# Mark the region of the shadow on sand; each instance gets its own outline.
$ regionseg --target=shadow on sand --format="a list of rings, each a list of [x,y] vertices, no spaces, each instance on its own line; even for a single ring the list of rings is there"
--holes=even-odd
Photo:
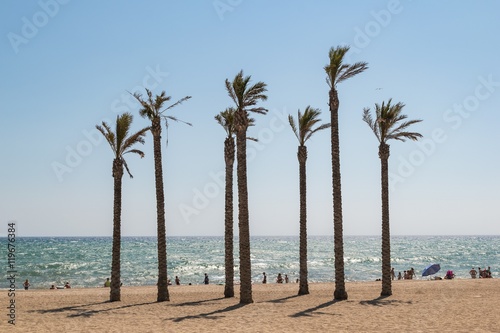
[[[266,302],[273,303],[282,303],[290,299],[296,298],[297,297],[301,297],[298,295],[291,295],[293,296],[289,296],[278,299],[266,301]]]
[[[42,314],[51,313],[58,313],[69,312],[68,315],[69,318],[82,317],[90,317],[95,314],[122,309],[153,304],[155,304],[158,302],[149,302],[137,304],[133,304],[118,306],[110,308],[105,309],[95,310],[89,308],[95,305],[112,304],[120,304],[117,302],[104,301],[102,302],[92,303],[88,304],[58,308],[43,310],[32,310],[28,312],[37,312]]]
[[[380,296],[375,299],[371,300],[361,301],[360,302],[361,305],[382,306],[394,305],[407,304],[413,304],[411,303],[413,302],[409,301],[394,300],[386,299],[391,296]]]
[[[218,297],[220,298],[216,298],[204,300],[187,302],[177,304],[173,304],[173,306],[179,306],[177,307],[188,306],[196,306],[201,305],[204,303],[213,301],[217,301],[225,299],[225,297]]]
[[[290,315],[290,317],[295,318],[305,317],[309,317],[315,314],[323,314],[334,315],[331,313],[327,313],[319,311],[317,311],[330,306],[339,302],[341,301],[332,300],[312,308],[301,311],[292,315]]]
[[[231,311],[241,308],[247,304],[235,304],[222,309],[216,310],[211,312],[203,313],[175,318],[166,319],[175,322],[179,322],[190,319],[209,319],[214,320],[224,316],[222,316],[218,315],[220,314]],[[192,302],[195,303],[197,302]]]

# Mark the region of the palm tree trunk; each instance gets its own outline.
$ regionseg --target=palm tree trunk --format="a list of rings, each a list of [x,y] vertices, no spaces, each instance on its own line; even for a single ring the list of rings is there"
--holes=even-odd
[[[113,224],[112,260],[110,294],[110,301],[121,301],[121,295],[120,286],[121,278],[121,269],[120,265],[121,251],[121,212],[122,190],[123,162],[119,159],[114,159],[113,164],[114,190]]]
[[[307,150],[307,146],[299,146],[298,149],[299,170],[300,212],[300,247],[299,251],[300,257],[299,261],[300,263],[300,280],[298,295],[304,295],[309,294],[308,285],[307,251],[307,221],[306,178],[306,170]]]
[[[165,211],[163,176],[162,166],[161,143],[161,125],[160,118],[158,117],[153,119],[152,124],[152,129],[154,149],[155,177],[157,212],[157,225],[158,259],[158,280],[157,285],[158,287],[157,302],[169,301],[169,297],[167,277],[167,266],[166,243]]]
[[[389,145],[385,143],[381,143],[379,147],[379,156],[381,160],[381,176],[382,210],[382,289],[381,296],[388,296],[392,295],[391,282],[391,264],[390,241],[389,209],[389,194],[388,171],[388,160],[390,153]]]
[[[226,168],[225,173],[225,182],[226,180],[225,189],[225,283],[224,296],[227,298],[234,297],[234,275],[233,234],[233,172],[235,148],[234,139],[233,136],[226,138],[224,151]]]
[[[339,135],[338,116],[339,103],[338,96],[336,89],[332,87],[329,94],[329,103],[331,115],[331,144],[332,166],[333,199],[334,219],[334,239],[335,261],[335,283],[334,300],[346,300],[348,297],[345,287],[344,266],[343,239],[342,201],[341,183],[340,160]]]
[[[250,243],[249,222],[248,201],[247,180],[246,157],[246,137],[247,121],[246,111],[239,109],[236,114],[238,127],[237,134],[237,174],[238,196],[238,208],[239,212],[238,216],[239,234],[240,275],[240,304],[246,304],[253,303],[252,295],[251,274]]]

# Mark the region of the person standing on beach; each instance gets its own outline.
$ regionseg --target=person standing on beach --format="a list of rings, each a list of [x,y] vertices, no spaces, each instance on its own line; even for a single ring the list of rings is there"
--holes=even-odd
[[[289,283],[289,279],[286,273],[285,275],[285,283]]]
[[[278,273],[277,280],[276,278],[277,283],[283,283],[283,279],[281,273]]]
[[[204,284],[208,285],[209,283],[209,279],[207,273],[205,273]]]
[[[470,273],[472,279],[475,279],[477,274],[477,272],[473,266],[472,268],[469,272],[469,275]]]
[[[175,283],[176,285],[180,285],[180,280],[178,276],[175,276]]]
[[[29,281],[27,278],[23,284],[25,290],[28,290],[30,285]]]
[[[263,272],[263,278],[262,283],[265,284],[267,283],[267,277],[265,272]]]
[[[391,279],[394,280],[395,280],[395,274],[394,267],[392,267],[391,270]]]
[[[111,279],[107,278],[104,284],[104,287],[110,287],[111,285],[110,280]]]

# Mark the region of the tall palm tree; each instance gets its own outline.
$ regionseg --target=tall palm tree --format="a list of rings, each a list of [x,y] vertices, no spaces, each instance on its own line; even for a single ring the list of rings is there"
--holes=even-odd
[[[327,75],[327,82],[330,88],[329,95],[329,105],[331,116],[331,144],[332,166],[333,199],[334,221],[334,238],[335,260],[335,283],[334,300],[346,300],[348,297],[345,287],[343,241],[343,230],[341,186],[340,158],[339,139],[338,116],[339,102],[337,88],[337,84],[354,76],[362,72],[368,68],[367,63],[363,62],[358,62],[351,65],[343,63],[343,59],[349,48],[348,46],[338,46],[329,50],[329,62],[324,68]]]
[[[123,166],[131,178],[133,177],[124,158],[124,154],[131,153],[138,154],[143,159],[144,153],[140,150],[131,148],[138,143],[144,144],[144,138],[149,127],[143,129],[129,136],[130,128],[133,118],[129,112],[117,117],[116,122],[115,133],[106,122],[102,122],[102,126],[96,125],[97,130],[99,130],[108,142],[114,154],[112,170],[112,175],[114,179],[114,196],[113,219],[113,234],[112,257],[110,294],[110,301],[120,301],[121,296],[120,291],[121,271],[120,267],[121,231],[121,202]]]
[[[177,118],[165,114],[166,111],[174,107],[191,98],[191,96],[187,96],[165,108],[163,104],[171,99],[163,90],[160,95],[153,96],[151,91],[146,88],[147,99],[143,99],[141,94],[136,92],[133,95],[142,106],[138,113],[151,121],[151,130],[153,137],[153,142],[155,173],[156,201],[157,205],[157,224],[158,268],[159,272],[157,285],[158,287],[157,302],[169,301],[169,297],[167,277],[167,264],[166,241],[164,189],[163,180],[162,158],[161,145],[161,135],[162,129],[160,120],[164,120],[168,130],[168,120],[179,121]]]
[[[250,246],[249,220],[248,203],[247,176],[246,155],[246,134],[249,123],[249,112],[254,112],[260,114],[266,114],[268,110],[262,107],[257,106],[257,102],[267,100],[266,90],[267,92],[266,84],[260,81],[253,85],[250,85],[251,76],[244,76],[242,69],[235,77],[231,83],[227,78],[225,84],[229,95],[236,105],[235,119],[235,123],[237,147],[237,172],[238,194],[238,215],[239,237],[240,271],[240,304],[248,304],[253,302],[252,296]]]
[[[216,121],[223,127],[227,134],[224,144],[225,174],[225,285],[224,296],[227,298],[234,297],[234,277],[233,234],[233,172],[235,155],[235,151],[234,132],[235,134],[234,121],[236,109],[232,108],[227,108],[226,110],[215,116]]]
[[[300,265],[300,281],[298,294],[301,295],[309,294],[308,283],[307,252],[307,216],[306,185],[306,171],[307,149],[305,145],[306,141],[311,138],[312,135],[318,131],[329,128],[330,124],[324,124],[314,128],[315,125],[321,121],[318,117],[321,113],[319,109],[315,109],[308,105],[303,114],[298,110],[297,126],[293,117],[289,114],[289,123],[293,131],[299,142],[297,155],[299,164],[300,210],[300,240],[299,253],[300,257],[299,261]]]
[[[382,225],[382,289],[381,296],[389,296],[392,294],[391,283],[391,266],[390,243],[389,210],[389,192],[388,169],[388,161],[390,153],[390,148],[387,142],[392,139],[403,141],[410,139],[415,141],[422,136],[421,134],[407,131],[408,127],[416,123],[421,122],[421,120],[408,120],[406,115],[400,114],[405,104],[399,103],[391,106],[392,98],[386,103],[384,102],[380,105],[375,103],[375,119],[372,118],[369,108],[364,108],[363,119],[373,131],[379,142],[379,157],[381,161]]]

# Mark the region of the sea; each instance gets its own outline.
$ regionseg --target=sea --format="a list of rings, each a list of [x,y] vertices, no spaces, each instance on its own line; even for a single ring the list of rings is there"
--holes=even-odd
[[[66,282],[77,288],[100,287],[111,274],[112,237],[18,237],[15,241],[15,261],[11,268],[7,267],[8,257],[8,239],[2,237],[0,244],[4,275],[9,271],[15,271],[18,289],[24,280],[29,279],[32,288],[44,289],[54,285],[61,286]],[[492,278],[499,278],[500,264],[500,236],[392,236],[391,241],[391,261],[396,273],[414,268],[418,279],[430,279],[421,275],[422,270],[430,264],[439,263],[442,269],[435,275],[443,277],[447,270],[452,270],[458,278],[470,278],[469,270],[491,266]],[[224,284],[224,237],[167,237],[168,276],[173,280],[178,275],[182,284],[202,284],[205,272],[210,277],[210,283]],[[268,282],[273,283],[278,273],[287,274],[291,283],[295,282],[299,275],[299,237],[251,237],[252,280],[256,283],[261,281],[263,271],[268,275]],[[122,283],[127,286],[155,285],[157,281],[157,246],[156,237],[123,237],[122,242],[121,269]],[[381,277],[381,238],[373,236],[344,236],[345,281],[373,281]],[[334,246],[333,237],[323,236],[310,236],[308,240],[308,273],[310,282],[334,282]],[[235,238],[235,282],[239,280],[238,241]],[[9,280],[3,278],[0,287],[6,290]]]

